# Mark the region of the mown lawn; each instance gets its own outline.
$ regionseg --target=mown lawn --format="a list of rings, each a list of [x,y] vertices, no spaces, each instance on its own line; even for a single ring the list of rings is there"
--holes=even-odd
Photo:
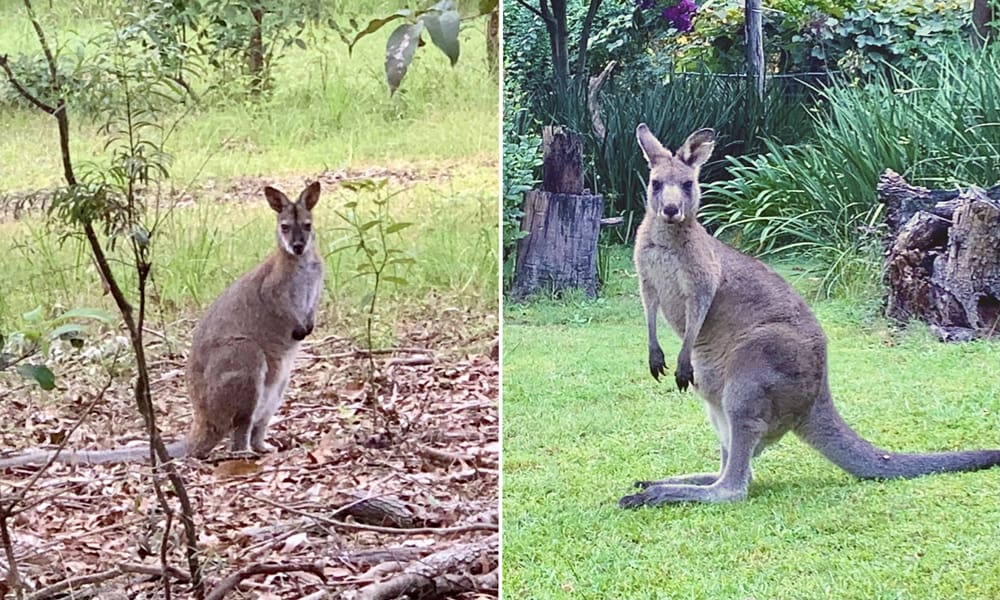
[[[633,268],[625,251],[615,251],[611,280],[600,300],[544,300],[504,308],[503,529],[504,598],[563,598],[906,599],[943,598],[994,599],[1000,596],[1000,469],[925,477],[908,481],[858,482],[791,435],[758,458],[748,501],[729,505],[678,505],[624,512],[615,505],[635,480],[717,469],[717,442],[696,395],[678,392],[669,377],[657,384],[647,371],[643,317]],[[835,401],[844,418],[865,437],[886,449],[919,451],[1000,447],[1000,343],[939,344],[919,325],[900,332],[876,316],[877,302],[830,300],[812,303],[830,340],[830,378]],[[670,365],[680,343],[666,327],[661,340]],[[797,286],[808,290],[814,283],[786,268]]]

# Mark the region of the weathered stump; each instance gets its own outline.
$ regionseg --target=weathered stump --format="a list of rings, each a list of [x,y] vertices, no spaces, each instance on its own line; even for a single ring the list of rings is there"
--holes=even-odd
[[[543,131],[543,189],[528,191],[525,196],[521,226],[526,235],[518,241],[514,285],[510,295],[517,301],[539,291],[557,292],[573,288],[582,289],[589,298],[597,295],[597,244],[603,210],[602,196],[589,194],[583,189],[582,166],[582,141],[578,135],[558,127],[546,127]]]
[[[889,232],[886,247],[886,316],[903,322],[915,319],[927,322],[942,341],[960,341],[997,335],[1000,312],[1000,186],[985,190],[973,187],[963,191],[930,190],[910,185],[898,174],[888,169],[881,177],[878,186],[879,199],[886,205],[886,222]]]

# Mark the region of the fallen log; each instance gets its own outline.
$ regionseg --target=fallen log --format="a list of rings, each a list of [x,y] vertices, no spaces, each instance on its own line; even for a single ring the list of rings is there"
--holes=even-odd
[[[357,600],[390,600],[403,597],[410,599],[428,600],[453,596],[459,593],[473,591],[495,591],[498,585],[499,535],[492,535],[484,539],[470,543],[456,544],[410,563],[401,574],[384,581],[362,588]]]
[[[878,199],[886,205],[885,218],[888,234],[885,247],[886,316],[901,322],[918,320],[928,323],[941,341],[962,341],[996,336],[1000,311],[1000,185],[986,190],[974,186],[964,190],[933,190],[911,185],[895,172],[887,169],[881,176],[878,186]]]

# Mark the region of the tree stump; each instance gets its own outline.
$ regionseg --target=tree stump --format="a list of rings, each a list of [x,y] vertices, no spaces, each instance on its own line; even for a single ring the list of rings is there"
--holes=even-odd
[[[941,341],[959,341],[997,336],[1000,311],[1000,185],[986,190],[975,187],[962,191],[933,190],[909,185],[898,173],[886,169],[878,184],[879,200],[887,206],[885,220],[889,233],[886,246],[885,276],[888,287],[885,308],[887,316],[902,322],[917,319],[928,323]]]
[[[597,292],[597,244],[603,210],[603,198],[599,195],[592,195],[583,189],[582,166],[582,141],[579,136],[560,127],[546,127],[543,131],[543,189],[528,191],[525,196],[521,226],[526,235],[518,241],[514,285],[511,295],[512,299],[519,300],[541,290],[555,292],[575,288],[582,289],[588,297],[595,297]]]

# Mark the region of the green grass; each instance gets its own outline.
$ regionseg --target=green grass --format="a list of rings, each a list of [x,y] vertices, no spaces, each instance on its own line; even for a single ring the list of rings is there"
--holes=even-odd
[[[271,93],[253,103],[239,93],[215,92],[201,107],[169,109],[161,118],[165,128],[180,119],[165,148],[172,155],[170,187],[188,192],[185,204],[172,212],[154,239],[153,318],[170,320],[194,315],[230,282],[274,248],[274,218],[259,192],[263,183],[298,181],[332,170],[354,176],[391,174],[393,218],[416,224],[390,243],[417,260],[405,275],[409,284],[386,289],[382,318],[390,320],[403,311],[444,302],[454,306],[495,313],[497,304],[498,84],[487,68],[483,18],[463,24],[461,58],[454,69],[433,45],[420,49],[398,93],[390,97],[383,73],[384,49],[391,26],[359,42],[351,56],[333,30],[313,24],[305,31],[306,50],[292,45],[276,65]],[[114,306],[102,289],[85,247],[78,239],[62,240],[59,227],[37,213],[15,222],[0,222],[0,331],[16,329],[21,314],[36,307]],[[55,120],[35,110],[4,104],[0,112],[0,202],[63,183]],[[356,254],[330,252],[347,241],[334,212],[355,198],[364,208],[372,199],[328,184],[314,215],[327,264],[327,300],[323,309],[330,321],[353,318],[372,283],[354,277]],[[41,11],[49,39],[68,57],[81,45],[88,54],[101,50],[86,42],[111,25],[103,8],[114,3],[79,0]],[[72,151],[78,174],[90,163],[108,164],[100,118],[70,104]],[[38,43],[19,1],[0,0],[0,54],[39,53]],[[378,0],[352,6],[360,22],[395,10]],[[125,289],[134,288],[134,274],[124,265],[115,263]],[[210,81],[195,82],[202,93]]]
[[[926,477],[908,481],[862,482],[852,479],[791,435],[755,460],[755,476],[748,501],[726,505],[675,505],[627,512],[615,506],[635,480],[717,469],[717,442],[696,395],[678,393],[670,378],[657,384],[647,373],[644,324],[634,271],[621,249],[612,257],[613,277],[600,300],[546,300],[505,307],[503,439],[503,532],[504,596],[510,598],[586,598],[883,599],[961,598],[986,600],[1000,597],[1000,505],[997,470]],[[979,342],[949,346],[936,342],[922,326],[898,332],[874,314],[871,301],[833,300],[813,304],[830,341],[830,379],[835,401],[844,418],[865,437],[886,449],[922,451],[1000,447],[1000,344]],[[680,347],[677,338],[664,325],[661,340],[669,364]],[[817,282],[800,278],[794,283],[806,292],[814,289]]]
[[[498,82],[487,71],[483,18],[463,26],[460,61],[453,69],[444,55],[431,45],[420,49],[399,91],[390,97],[383,72],[385,43],[393,27],[387,27],[357,43],[352,56],[332,30],[311,25],[304,35],[307,49],[291,46],[276,64],[272,95],[257,103],[238,100],[210,103],[186,116],[175,130],[167,149],[174,157],[172,175],[183,183],[196,176],[225,178],[250,174],[274,175],[356,167],[414,165],[431,168],[457,164],[497,165],[498,137]],[[0,192],[54,186],[62,180],[55,121],[38,111],[5,106],[0,113]],[[111,25],[99,14],[75,15],[66,3],[58,3],[59,9],[44,15],[50,40],[70,56],[82,42],[89,53],[97,50],[84,42]],[[0,2],[0,54],[39,54],[38,45],[20,2]],[[73,151],[78,161],[100,160],[104,139],[98,132],[99,122],[71,108]],[[181,108],[166,116],[165,124],[185,114]],[[385,14],[375,10],[358,21]]]
[[[417,260],[404,275],[408,282],[405,286],[388,285],[385,305],[390,311],[396,302],[414,303],[430,297],[481,311],[495,312],[497,303],[497,240],[495,174],[473,169],[445,183],[424,182],[416,184],[390,201],[396,220],[414,222],[413,226],[390,238],[390,243]],[[261,197],[260,202],[206,203],[175,209],[155,240],[154,271],[155,299],[163,317],[169,320],[206,306],[228,284],[274,249],[274,216]],[[0,224],[0,238],[6,240],[0,259],[0,272],[5,273],[0,300],[0,326],[16,327],[18,316],[37,306],[49,307],[98,306],[114,310],[111,300],[103,294],[83,241],[74,238],[61,242],[57,231],[49,228],[37,218],[20,222]],[[326,255],[327,309],[332,318],[350,315],[370,288],[370,280],[352,278],[359,258],[351,251],[332,253],[333,249],[350,243],[349,232],[337,229],[345,225],[333,212],[355,198],[364,207],[373,197],[340,190],[324,193],[314,212],[322,252]],[[126,290],[134,288],[134,275],[128,267],[116,269]]]

